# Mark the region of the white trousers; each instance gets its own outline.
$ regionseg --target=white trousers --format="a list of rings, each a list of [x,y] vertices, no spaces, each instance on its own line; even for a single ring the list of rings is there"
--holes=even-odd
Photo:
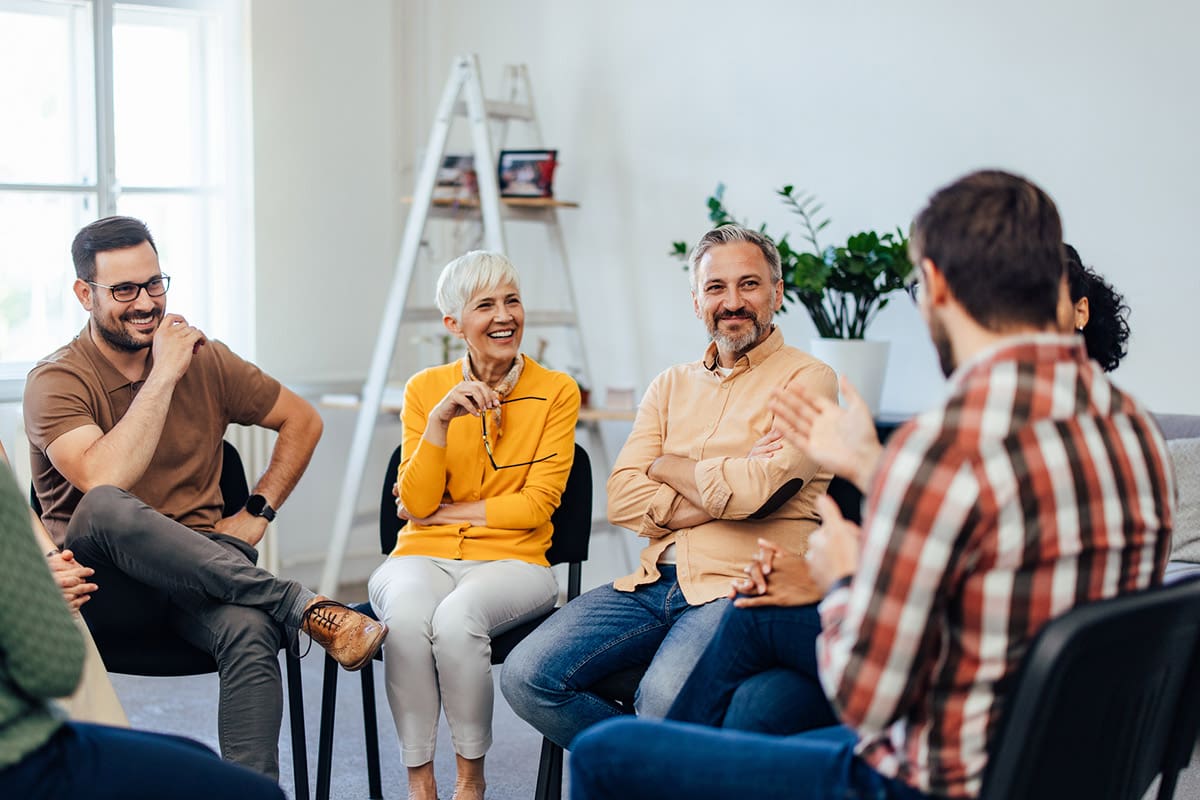
[[[492,743],[493,683],[491,672],[491,638],[554,607],[558,589],[551,569],[517,560],[464,561],[416,556],[389,557],[371,576],[367,587],[373,608],[390,629],[383,648],[386,690],[406,767],[416,767],[433,760],[440,711],[444,708],[456,754],[471,759],[483,756]]]

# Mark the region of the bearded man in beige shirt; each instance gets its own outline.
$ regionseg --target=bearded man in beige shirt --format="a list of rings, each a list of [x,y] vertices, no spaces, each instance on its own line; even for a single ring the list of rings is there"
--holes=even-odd
[[[551,617],[508,656],[501,678],[502,690],[515,711],[546,736],[566,748],[588,726],[622,713],[621,709],[590,690],[600,679],[630,668],[647,667],[633,701],[638,715],[663,717],[715,631],[725,609],[731,580],[743,576],[763,537],[795,551],[803,551],[809,533],[820,525],[814,502],[826,489],[832,475],[780,437],[766,403],[772,388],[799,382],[808,392],[837,401],[836,375],[827,365],[786,344],[772,319],[783,303],[781,261],[774,243],[758,232],[732,225],[715,228],[703,236],[689,257],[694,311],[706,326],[711,341],[701,360],[670,367],[653,381],[642,400],[631,435],[619,455],[607,485],[609,521],[649,539],[635,573],[582,595]]]

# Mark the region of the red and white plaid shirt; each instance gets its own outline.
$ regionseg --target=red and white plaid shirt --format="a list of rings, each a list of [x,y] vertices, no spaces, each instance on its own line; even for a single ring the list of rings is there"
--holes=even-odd
[[[877,770],[935,796],[978,797],[990,742],[997,730],[1007,686],[1034,636],[1049,619],[1085,602],[1143,589],[1160,581],[1169,550],[1175,487],[1166,446],[1154,420],[1136,401],[1110,384],[1075,337],[1040,334],[1015,337],[963,364],[951,378],[949,400],[940,408],[911,420],[893,435],[868,491],[860,566],[850,585],[833,590],[820,605],[823,629],[818,645],[822,683],[843,721],[859,733],[858,753]]]

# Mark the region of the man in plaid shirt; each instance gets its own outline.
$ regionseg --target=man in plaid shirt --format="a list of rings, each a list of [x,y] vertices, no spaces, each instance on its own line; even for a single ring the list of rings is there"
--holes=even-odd
[[[976,797],[1012,678],[1031,641],[1048,620],[1082,603],[1144,589],[1160,582],[1170,543],[1174,483],[1164,441],[1150,415],[1087,360],[1082,339],[1056,331],[1056,308],[1064,280],[1060,221],[1053,203],[1042,190],[1020,177],[990,170],[969,175],[937,192],[914,222],[911,248],[920,286],[916,297],[950,386],[946,403],[902,426],[882,452],[868,440],[862,416],[790,391],[778,392],[772,403],[781,429],[825,464],[864,487],[867,497],[863,529],[842,519],[828,497],[822,500],[823,528],[811,536],[806,557],[767,556],[750,570],[761,586],[761,604],[796,605],[809,601],[813,584],[822,592],[818,677],[844,725],[783,738],[679,723],[618,720],[597,727],[577,739],[571,763],[575,799],[652,797],[866,798]]]

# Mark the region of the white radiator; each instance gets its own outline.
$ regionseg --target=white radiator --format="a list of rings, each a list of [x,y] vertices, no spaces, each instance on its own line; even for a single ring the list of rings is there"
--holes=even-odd
[[[258,478],[266,471],[277,435],[275,431],[257,426],[246,426],[231,424],[227,429],[225,437],[239,452],[246,474],[247,484],[252,490]],[[277,575],[280,567],[280,559],[277,538],[276,523],[270,523],[258,548],[260,554],[259,565]]]

